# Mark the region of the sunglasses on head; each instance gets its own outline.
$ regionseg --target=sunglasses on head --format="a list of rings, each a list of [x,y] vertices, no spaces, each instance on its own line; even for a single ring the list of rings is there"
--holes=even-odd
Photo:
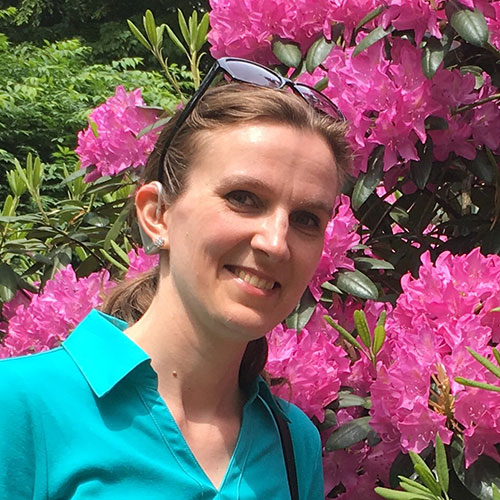
[[[163,179],[163,165],[167,151],[174,138],[198,102],[215,79],[218,74],[222,73],[235,81],[273,89],[281,89],[288,86],[298,95],[314,108],[319,111],[327,114],[341,121],[345,121],[345,117],[335,104],[315,88],[301,83],[297,83],[258,63],[243,59],[232,57],[225,57],[217,60],[208,72],[195,93],[185,106],[168,136],[163,146],[159,163],[158,179],[161,183]]]

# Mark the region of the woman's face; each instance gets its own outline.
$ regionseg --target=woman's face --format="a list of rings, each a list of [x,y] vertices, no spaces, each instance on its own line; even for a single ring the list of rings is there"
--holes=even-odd
[[[166,275],[168,294],[175,293],[180,300],[176,301],[197,327],[203,330],[246,342],[261,336],[270,330],[293,310],[314,272],[322,252],[324,231],[330,218],[338,187],[335,162],[331,151],[324,139],[315,133],[295,129],[288,126],[266,123],[255,123],[221,128],[204,134],[190,172],[185,191],[164,213],[169,254],[169,271]]]

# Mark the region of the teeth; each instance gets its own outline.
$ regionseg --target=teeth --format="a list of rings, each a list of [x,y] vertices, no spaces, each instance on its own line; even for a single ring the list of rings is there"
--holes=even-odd
[[[238,277],[253,286],[257,288],[265,290],[271,290],[274,286],[274,282],[263,279],[255,275],[246,272],[242,270],[236,270],[235,273]]]

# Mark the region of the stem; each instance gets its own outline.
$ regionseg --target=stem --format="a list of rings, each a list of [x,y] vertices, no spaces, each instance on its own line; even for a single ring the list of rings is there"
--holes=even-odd
[[[497,93],[487,97],[479,100],[473,103],[466,105],[460,107],[453,111],[452,112],[452,116],[474,108],[483,104],[489,102],[499,99],[500,99],[500,93]]]
[[[40,212],[46,224],[52,227],[51,224],[50,220],[48,216],[43,208],[41,201],[40,195],[38,190],[33,190],[35,191],[31,193]]]
[[[155,50],[154,49],[153,54],[158,61],[162,67],[166,75],[167,79],[172,85],[175,89],[179,96],[181,101],[185,100],[184,99],[184,96],[178,84],[176,79],[172,76],[169,70],[168,66],[159,52]]]

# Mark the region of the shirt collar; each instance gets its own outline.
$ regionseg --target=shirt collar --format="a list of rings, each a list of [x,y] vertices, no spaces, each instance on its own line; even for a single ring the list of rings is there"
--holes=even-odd
[[[137,367],[145,362],[150,362],[150,358],[142,349],[122,332],[129,326],[123,321],[96,310],[92,310],[75,329],[62,345],[76,364],[98,398],[102,397]],[[260,375],[250,387],[249,396],[247,404],[251,404],[258,396],[262,399],[288,422],[291,422],[281,407],[280,401],[272,394],[268,385]],[[153,378],[156,376],[151,368]]]
[[[119,382],[139,365],[149,360],[149,356],[122,331],[128,327],[127,323],[96,310],[92,310],[64,342],[62,346],[77,365],[97,397],[101,397],[107,393]]]
[[[291,421],[287,415],[282,408],[283,400],[278,398],[273,395],[266,381],[259,375],[250,388],[247,404],[251,404],[256,398],[258,396],[265,401],[266,404],[270,407],[283,418],[286,422],[290,423]]]

